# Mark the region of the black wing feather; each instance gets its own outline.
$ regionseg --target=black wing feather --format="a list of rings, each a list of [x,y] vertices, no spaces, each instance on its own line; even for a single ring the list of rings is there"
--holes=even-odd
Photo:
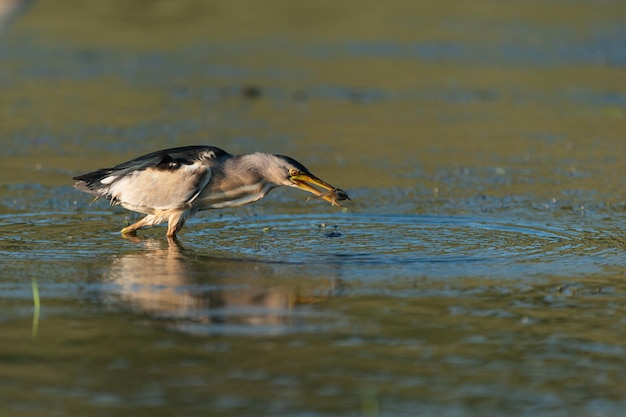
[[[107,193],[108,185],[102,184],[101,180],[112,175],[114,175],[120,178],[131,172],[144,170],[148,168],[155,168],[161,170],[170,170],[177,169],[182,164],[189,165],[197,161],[198,157],[201,152],[213,152],[216,159],[229,158],[230,154],[219,148],[211,146],[198,145],[192,146],[179,147],[156,151],[117,165],[111,168],[103,168],[84,174],[73,177],[77,182],[73,185],[77,189],[95,195],[108,198]]]
[[[173,148],[156,151],[117,165],[111,168],[103,168],[88,173],[73,177],[74,180],[92,183],[98,182],[101,179],[114,173],[121,176],[129,172],[154,167],[161,169],[172,167],[167,166],[172,162],[177,162],[188,165],[193,163],[197,159],[200,152],[206,151],[210,151],[214,152],[216,159],[221,159],[232,155],[219,148],[211,146],[200,146],[189,146]]]

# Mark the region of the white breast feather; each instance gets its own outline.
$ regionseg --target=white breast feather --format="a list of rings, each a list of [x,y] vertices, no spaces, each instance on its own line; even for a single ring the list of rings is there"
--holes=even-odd
[[[161,170],[154,168],[148,168],[143,170],[131,172],[120,178],[113,176],[105,178],[102,183],[110,182],[109,194],[113,199],[130,209],[150,214],[154,210],[164,210],[191,205],[211,179],[211,171],[209,167],[199,161],[191,165],[183,165],[175,170]]]

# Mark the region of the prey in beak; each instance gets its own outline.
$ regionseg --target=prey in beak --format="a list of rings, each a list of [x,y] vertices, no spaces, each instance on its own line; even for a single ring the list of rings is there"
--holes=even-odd
[[[296,186],[301,189],[310,192],[316,196],[312,198],[321,198],[331,203],[331,205],[343,207],[338,201],[351,200],[347,193],[343,190],[333,186],[307,172],[302,171],[292,170],[289,177],[290,181]]]

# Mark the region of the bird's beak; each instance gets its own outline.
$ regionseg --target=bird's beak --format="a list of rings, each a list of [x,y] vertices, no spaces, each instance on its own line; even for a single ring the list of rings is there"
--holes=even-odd
[[[317,198],[321,198],[336,206],[343,207],[338,201],[341,200],[350,200],[348,194],[344,191],[327,183],[311,174],[300,172],[299,174],[290,176],[290,180],[299,188],[314,194]],[[316,186],[325,191],[320,191]]]

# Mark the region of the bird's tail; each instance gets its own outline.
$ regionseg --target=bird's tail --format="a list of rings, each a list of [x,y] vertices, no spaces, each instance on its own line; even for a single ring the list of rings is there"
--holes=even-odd
[[[109,199],[111,198],[109,194],[110,185],[102,182],[102,180],[111,174],[111,169],[101,169],[99,170],[73,177],[75,181],[74,186],[77,190],[99,197]]]

